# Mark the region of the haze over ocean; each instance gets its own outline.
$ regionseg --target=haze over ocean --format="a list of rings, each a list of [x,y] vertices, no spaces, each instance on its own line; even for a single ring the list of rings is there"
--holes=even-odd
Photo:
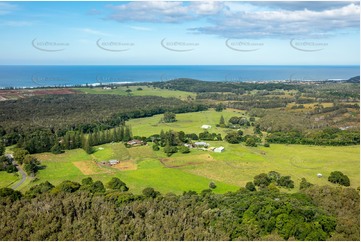
[[[360,66],[266,66],[246,65],[240,66],[228,65],[166,66],[162,65],[156,66],[110,66],[102,65],[94,66],[90,65],[68,66],[32,66],[4,65],[0,67],[0,87],[33,87],[48,86],[71,85],[106,83],[143,82],[150,82],[165,81],[177,78],[190,78],[207,81],[228,81],[232,82],[247,81],[297,80],[302,80],[307,81],[312,80],[319,81],[331,79],[347,79],[359,75],[360,71]]]

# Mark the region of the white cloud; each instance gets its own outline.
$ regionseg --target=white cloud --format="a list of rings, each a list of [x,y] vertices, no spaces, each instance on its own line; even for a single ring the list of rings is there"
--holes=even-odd
[[[192,21],[196,24],[201,25],[190,29],[191,32],[199,34],[210,34],[219,36],[225,38],[260,38],[268,37],[275,38],[288,38],[301,35],[305,36],[322,37],[333,33],[338,29],[352,28],[357,31],[359,31],[360,8],[359,3],[351,2],[339,2],[335,3],[329,2],[226,2],[212,1],[206,2],[202,1],[194,2],[157,2],[134,2],[124,3],[114,6],[109,6],[114,12],[107,18],[120,22],[182,23]]]
[[[115,20],[121,22],[148,22],[171,23],[178,23],[197,19],[201,16],[216,14],[222,11],[224,7],[224,2],[213,1],[205,2],[207,1],[190,2],[186,4],[183,2],[179,2],[171,1],[173,2],[159,1],[144,1],[140,2],[132,2],[115,6],[109,6],[114,12],[109,17],[110,19]]]
[[[108,18],[121,22],[127,22],[131,21],[142,22],[166,22],[170,23],[179,22],[179,20],[185,18],[189,19],[191,18],[188,13],[188,8],[184,6],[182,2],[163,2],[157,1],[155,2],[131,2],[126,4],[122,4],[117,6],[109,6],[114,10],[113,14]]]
[[[2,26],[15,27],[23,27],[32,26],[33,24],[33,22],[25,21],[3,21],[5,22],[0,22],[1,27]]]
[[[128,27],[135,30],[144,31],[151,31],[154,29],[151,28],[139,26],[130,26]]]
[[[289,10],[272,10],[250,11],[231,11],[222,16],[214,16],[211,20],[211,25],[205,27],[201,27],[190,29],[197,33],[212,34],[228,38],[252,38],[275,37],[279,38],[300,36],[324,37],[338,29],[351,28],[359,31],[359,18],[360,6],[355,4],[351,4],[338,8],[319,11],[305,9],[293,11]]]
[[[211,15],[220,13],[224,8],[225,7],[224,2],[214,1],[201,1],[197,2],[191,2],[190,7],[189,5],[189,10],[193,10],[196,14],[203,15]]]
[[[18,9],[17,5],[12,4],[3,2],[0,2],[0,15],[5,15],[10,13]]]

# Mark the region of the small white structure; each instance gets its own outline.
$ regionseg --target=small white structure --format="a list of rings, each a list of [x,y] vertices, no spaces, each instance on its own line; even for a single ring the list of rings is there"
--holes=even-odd
[[[200,142],[195,142],[194,145],[198,147],[203,146],[203,147],[207,147],[210,145],[207,143],[202,141]]]
[[[5,156],[6,156],[8,160],[12,162],[14,159],[13,154],[5,154]]]
[[[221,147],[216,148],[212,151],[219,153],[224,152],[225,148],[221,146]]]
[[[317,176],[319,178],[321,178],[323,175],[320,173],[318,173]]]
[[[202,125],[201,128],[204,129],[210,129],[211,127],[211,125]]]
[[[111,165],[115,165],[119,163],[119,161],[117,160],[109,160],[109,164]]]

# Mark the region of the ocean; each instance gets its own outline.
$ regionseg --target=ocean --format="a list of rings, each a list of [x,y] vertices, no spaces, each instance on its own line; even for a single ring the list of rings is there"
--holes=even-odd
[[[207,81],[221,81],[234,82],[257,81],[293,80],[314,81],[348,79],[352,77],[360,75],[360,66],[252,66],[215,66],[211,65],[203,66],[110,66],[103,65],[93,66],[88,65],[78,66],[30,66],[18,66],[4,65],[0,67],[0,88],[18,87],[69,86],[89,84],[124,83],[165,81],[177,78],[190,78]]]

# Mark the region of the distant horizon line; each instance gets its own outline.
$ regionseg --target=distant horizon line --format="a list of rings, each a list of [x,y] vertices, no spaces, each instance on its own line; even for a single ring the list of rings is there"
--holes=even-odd
[[[311,64],[298,64],[293,65],[281,64],[274,64],[276,65],[270,64],[271,65],[265,64],[259,64],[261,65],[253,64],[238,64],[240,65],[234,64],[199,64],[189,65],[177,64],[179,65],[173,64],[168,65],[162,64],[156,64],[158,65],[150,64],[142,64],[138,65],[134,64],[108,64],[110,65],[102,64],[0,64],[0,66],[316,66],[345,66],[360,67],[360,64],[319,64],[315,65]]]

